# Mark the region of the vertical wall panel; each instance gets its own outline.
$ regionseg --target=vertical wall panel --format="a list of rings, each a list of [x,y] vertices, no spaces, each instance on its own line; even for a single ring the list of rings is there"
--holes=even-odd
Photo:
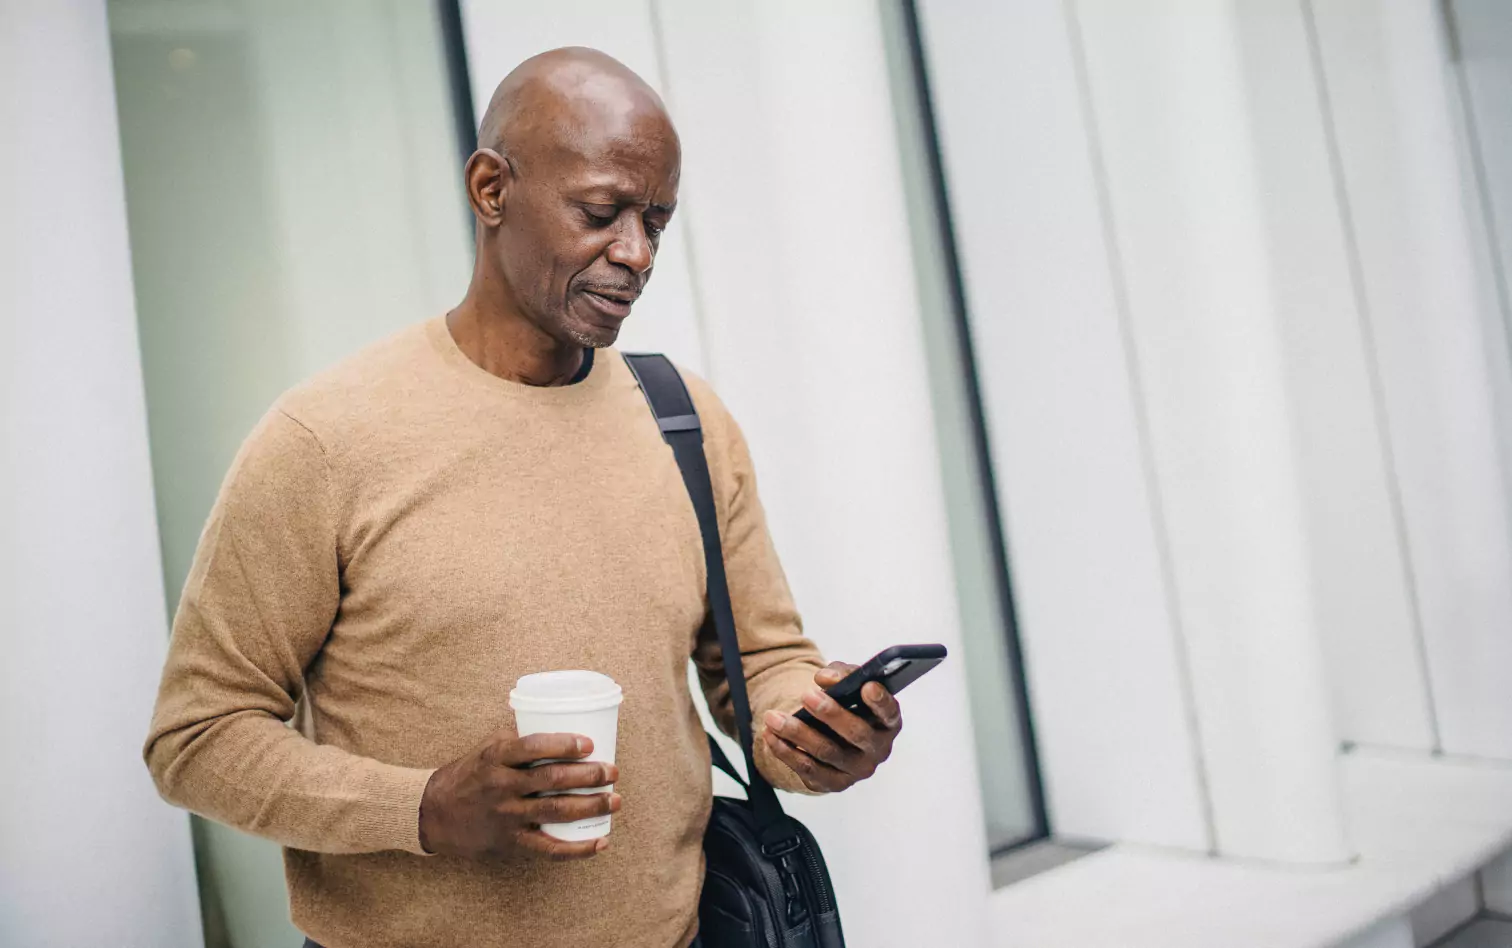
[[[160,802],[140,756],[166,644],[166,624],[126,226],[105,5],[97,0],[11,0],[0,5],[0,119],[7,133],[0,157],[0,560],[0,721],[0,943],[7,945],[118,945],[130,948],[198,948],[202,941],[187,817]]]
[[[1422,617],[1425,651],[1444,749],[1461,753],[1512,757],[1512,581],[1512,539],[1506,434],[1509,375],[1504,329],[1496,315],[1495,290],[1475,263],[1482,252],[1477,202],[1464,199],[1476,190],[1463,146],[1453,72],[1438,4],[1427,0],[1380,2],[1315,3],[1319,37],[1371,324]]]
[[[1343,2],[1303,5],[1312,27],[1309,39],[1349,262],[1359,344],[1350,352],[1363,351],[1368,388],[1339,383],[1356,379],[1353,357],[1347,378],[1339,378],[1336,347],[1322,350],[1322,381],[1311,407],[1338,405],[1340,394],[1367,393],[1369,405],[1337,446],[1380,461],[1389,513],[1376,506],[1376,480],[1335,499],[1338,532],[1358,545],[1352,550],[1334,549],[1356,573],[1352,610],[1332,613],[1326,633],[1341,734],[1346,740],[1436,750],[1441,743],[1425,657],[1423,618],[1398,465],[1399,453],[1389,416],[1375,303],[1361,253],[1362,244],[1380,237],[1374,229],[1384,224],[1356,205],[1352,182],[1362,174],[1389,174],[1400,153],[1390,140],[1377,138],[1366,154],[1357,150],[1362,130],[1375,129],[1388,108],[1382,106],[1384,56],[1376,12],[1386,5]],[[1362,562],[1377,569],[1357,569]]]
[[[749,436],[776,540],[810,632],[832,657],[855,661],[900,641],[940,641],[961,655],[936,443],[879,11],[869,0],[808,3],[761,0],[662,0],[657,4],[665,42],[668,84],[685,143],[685,176],[711,368],[720,390]],[[817,832],[831,861],[851,943],[886,948],[984,944],[987,867],[963,669],[958,656],[908,690],[902,700],[908,724],[893,757],[874,779],[836,797],[792,800],[791,805]]]
[[[997,474],[991,470],[980,403],[980,381],[970,369],[976,358],[967,358],[970,340],[957,285],[959,251],[942,188],[944,181],[936,121],[928,102],[928,71],[923,62],[923,38],[912,5],[882,3],[882,11],[914,251],[925,356],[928,363],[943,489],[945,494],[972,720],[989,845],[996,851],[1046,833],[1048,821],[1028,709],[1021,646],[1014,638],[1017,612],[1011,578],[1003,567],[1006,551],[1000,526],[1002,514],[991,495]]]
[[[1170,569],[1189,658],[1218,848],[1224,854],[1323,864],[1347,858],[1336,772],[1336,747],[1322,642],[1342,540],[1328,514],[1356,472],[1330,469],[1356,459],[1326,452],[1326,416],[1307,402],[1318,384],[1331,384],[1357,405],[1364,391],[1360,353],[1338,343],[1356,318],[1301,10],[1261,0],[1212,5],[1085,0],[1076,5],[1085,51],[1092,108],[1108,171],[1110,217],[1127,286],[1130,329],[1149,421],[1149,440],[1170,546]],[[1315,345],[1338,360],[1334,376],[1322,378]],[[1377,569],[1366,549],[1354,567]],[[1401,582],[1382,569],[1371,580]]]
[[[994,463],[1005,525],[1052,824],[1058,833],[1074,837],[1133,840],[1204,850],[1211,846],[1180,646],[1162,570],[1160,527],[1140,438],[1139,412],[1118,307],[1118,276],[1109,258],[1091,141],[1078,89],[1076,55],[1060,0],[1014,2],[930,0],[919,6]]]
[[[1490,230],[1501,316],[1512,321],[1512,11],[1503,0],[1452,0],[1444,6],[1450,17],[1457,68],[1463,75],[1469,124],[1466,137],[1477,153],[1471,157],[1480,179],[1471,204],[1486,214]]]

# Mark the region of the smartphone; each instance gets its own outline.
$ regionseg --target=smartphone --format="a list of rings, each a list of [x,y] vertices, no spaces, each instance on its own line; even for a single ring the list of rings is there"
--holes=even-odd
[[[877,654],[838,683],[825,690],[825,694],[843,707],[868,720],[874,717],[861,695],[863,686],[874,681],[879,683],[894,695],[938,665],[948,655],[945,646],[938,644],[892,646]],[[846,743],[826,725],[817,719],[804,707],[795,713],[796,718],[828,737],[841,743]]]

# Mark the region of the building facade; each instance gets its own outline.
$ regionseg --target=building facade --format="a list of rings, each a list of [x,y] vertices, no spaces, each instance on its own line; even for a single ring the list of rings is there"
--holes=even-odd
[[[774,534],[809,629],[830,656],[857,661],[897,641],[942,641],[956,657],[907,693],[908,732],[879,778],[836,798],[792,801],[827,848],[852,943],[883,948],[949,945],[1407,948],[1481,936],[1512,900],[1512,531],[1512,11],[1496,0],[1235,0],[952,0],[444,2],[425,0],[1,0],[0,363],[4,384],[0,593],[7,605],[0,865],[0,942],[266,948],[293,944],[276,847],[181,815],[157,800],[139,755],[171,613],[203,520],[238,443],[279,391],[371,340],[454,305],[468,278],[471,226],[459,184],[473,118],[516,62],[556,45],[594,45],[620,58],[664,93],[684,139],[681,207],[623,346],[664,351],[712,380],[749,436]]]

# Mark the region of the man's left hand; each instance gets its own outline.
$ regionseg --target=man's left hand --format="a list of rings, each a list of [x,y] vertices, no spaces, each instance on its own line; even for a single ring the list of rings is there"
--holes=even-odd
[[[897,701],[881,684],[870,682],[862,689],[862,698],[871,715],[872,721],[844,708],[824,694],[822,690],[838,683],[857,667],[843,662],[833,662],[815,675],[816,688],[803,697],[803,706],[842,739],[838,742],[794,717],[770,710],[763,718],[767,726],[762,736],[771,754],[794,770],[809,789],[818,792],[839,792],[871,776],[880,764],[887,759],[902,725],[901,709]]]

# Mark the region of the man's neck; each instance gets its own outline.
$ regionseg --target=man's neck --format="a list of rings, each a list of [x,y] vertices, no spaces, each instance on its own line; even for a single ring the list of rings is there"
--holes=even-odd
[[[564,344],[548,335],[524,317],[505,313],[498,309],[479,306],[470,292],[468,298],[446,316],[447,327],[458,347],[472,362],[494,375],[507,380],[538,386],[569,385],[584,363],[584,349],[580,346]]]

